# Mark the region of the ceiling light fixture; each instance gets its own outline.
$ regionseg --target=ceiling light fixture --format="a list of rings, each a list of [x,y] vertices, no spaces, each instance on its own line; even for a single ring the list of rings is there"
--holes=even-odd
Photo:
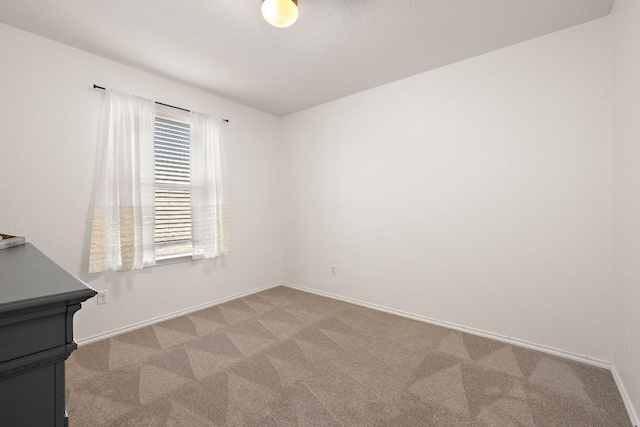
[[[297,0],[263,0],[261,11],[264,18],[268,23],[275,27],[282,28],[288,27],[295,23],[298,17]]]

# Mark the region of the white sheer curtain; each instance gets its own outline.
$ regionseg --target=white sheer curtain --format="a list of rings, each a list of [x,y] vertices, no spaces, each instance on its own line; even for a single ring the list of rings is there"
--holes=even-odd
[[[107,89],[102,102],[98,140],[99,148],[96,175],[96,190],[91,239],[89,272],[133,270],[155,265],[154,232],[154,132],[155,102]]]
[[[228,196],[226,162],[223,140],[221,133],[221,121],[212,117],[198,113],[192,112],[190,116],[191,134],[191,207],[193,250],[193,259],[211,258],[229,253],[231,245],[230,212]]]

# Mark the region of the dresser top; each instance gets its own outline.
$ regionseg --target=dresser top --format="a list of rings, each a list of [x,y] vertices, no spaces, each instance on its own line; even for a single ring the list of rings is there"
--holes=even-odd
[[[66,301],[80,302],[92,297],[96,294],[94,290],[56,264],[30,243],[0,250],[0,314],[21,309]]]

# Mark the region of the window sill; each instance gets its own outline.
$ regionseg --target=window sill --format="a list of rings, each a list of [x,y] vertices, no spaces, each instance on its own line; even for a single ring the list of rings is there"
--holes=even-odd
[[[192,254],[183,254],[185,255],[171,256],[163,256],[156,259],[156,266],[159,266],[186,262],[193,261]]]

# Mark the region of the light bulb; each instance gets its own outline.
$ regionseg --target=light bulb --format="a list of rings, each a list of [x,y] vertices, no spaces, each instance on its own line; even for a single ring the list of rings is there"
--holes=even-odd
[[[298,16],[297,0],[263,0],[261,11],[264,18],[270,25],[280,28],[285,28],[290,26],[297,20]]]

